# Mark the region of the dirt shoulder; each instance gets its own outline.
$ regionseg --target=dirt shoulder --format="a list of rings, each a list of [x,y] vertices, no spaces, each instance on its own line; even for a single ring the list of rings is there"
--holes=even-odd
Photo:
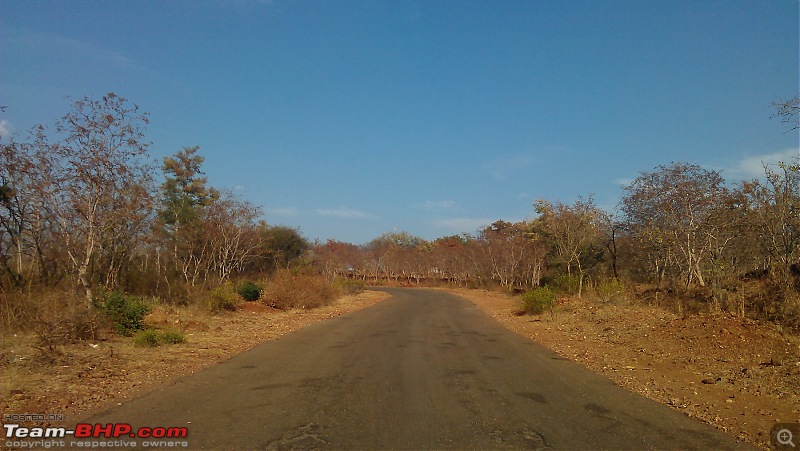
[[[390,296],[384,292],[366,291],[358,295],[342,297],[330,306],[312,310],[279,311],[256,303],[244,304],[238,311],[213,316],[199,311],[159,307],[145,319],[152,326],[182,331],[187,339],[186,343],[149,348],[134,346],[130,338],[112,336],[106,340],[63,346],[44,354],[34,349],[34,336],[3,336],[0,345],[0,412],[15,414],[64,414],[69,422],[83,418],[116,404],[124,402],[188,374],[218,363],[268,340],[275,339],[313,323],[371,306]]]
[[[510,330],[539,342],[560,354],[612,379],[615,383],[712,425],[740,439],[764,448],[769,447],[769,430],[776,422],[800,422],[800,338],[780,332],[776,327],[737,317],[717,315],[700,315],[681,317],[656,307],[604,304],[575,299],[564,300],[552,315],[532,316],[516,316],[520,301],[510,296],[488,291],[457,289],[448,290],[471,301]]]

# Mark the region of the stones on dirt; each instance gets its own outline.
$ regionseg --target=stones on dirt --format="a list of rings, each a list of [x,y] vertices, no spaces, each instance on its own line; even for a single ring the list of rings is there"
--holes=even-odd
[[[771,357],[769,361],[760,363],[760,366],[765,367],[771,367],[782,366],[782,362],[778,361],[775,360]]]
[[[712,385],[715,384],[723,384],[728,382],[728,379],[724,377],[717,377],[713,378],[706,378],[701,381],[704,384]]]

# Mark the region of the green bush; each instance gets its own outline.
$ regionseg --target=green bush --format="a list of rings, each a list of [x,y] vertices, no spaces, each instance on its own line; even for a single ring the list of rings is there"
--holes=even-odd
[[[159,342],[166,344],[178,344],[186,342],[186,338],[182,333],[174,331],[165,331],[160,334],[159,338]]]
[[[184,335],[178,332],[172,331],[167,331],[161,332],[154,329],[147,329],[136,333],[133,337],[134,346],[143,347],[156,347],[162,344],[177,344],[184,343],[186,340]]]
[[[522,309],[525,313],[538,315],[550,310],[554,307],[556,300],[555,292],[547,286],[533,288],[522,295]]]
[[[144,317],[150,312],[150,307],[143,302],[140,298],[129,296],[117,291],[113,291],[104,295],[103,298],[102,308],[107,317],[110,319],[115,330],[119,335],[130,336],[135,332],[144,328],[143,321]]]
[[[210,312],[217,313],[224,311],[235,311],[237,304],[237,296],[229,285],[227,284],[216,288],[210,293],[207,299],[207,307]]]
[[[133,342],[135,346],[144,347],[155,347],[160,345],[159,336],[158,331],[151,329],[143,330],[137,333],[133,337]]]
[[[609,302],[617,300],[624,295],[624,286],[621,281],[613,278],[606,280],[599,283],[596,288],[596,292],[598,299],[604,302]]]
[[[552,279],[551,284],[556,291],[566,294],[570,295],[574,295],[578,293],[580,288],[580,278],[576,276],[570,276],[566,274],[561,274]]]
[[[240,285],[237,290],[238,294],[246,301],[250,302],[257,301],[261,296],[261,290],[264,288],[250,281],[246,281]]]

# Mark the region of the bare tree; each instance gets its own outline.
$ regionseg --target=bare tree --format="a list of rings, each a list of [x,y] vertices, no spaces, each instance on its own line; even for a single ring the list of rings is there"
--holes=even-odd
[[[148,143],[144,139],[144,129],[148,122],[147,114],[139,113],[138,107],[112,92],[97,100],[86,97],[72,102],[72,110],[57,123],[57,130],[65,136],[60,145],[55,147],[54,153],[59,160],[55,179],[59,188],[50,200],[59,222],[65,241],[65,247],[79,283],[85,292],[88,307],[93,304],[93,260],[103,243],[119,231],[119,224],[135,220],[138,228],[145,227],[143,221],[131,217],[131,213],[147,210],[153,201],[151,189],[151,166],[147,158]]]
[[[489,267],[480,272],[488,272],[493,280],[497,281],[500,285],[508,288],[537,286],[541,276],[541,270],[544,264],[545,252],[541,243],[528,232],[528,225],[524,223],[511,223],[500,220],[493,223],[482,231],[480,238],[481,248],[473,248],[473,258],[479,266],[482,261],[485,268],[487,262]]]
[[[204,219],[204,232],[209,242],[209,247],[211,251],[210,269],[215,271],[220,280],[227,280],[234,271],[241,272],[247,263],[255,257],[262,243],[261,238],[257,231],[255,221],[260,214],[260,209],[237,197],[229,191],[223,191],[221,196],[207,209],[207,213]]]
[[[756,180],[746,183],[744,189],[752,212],[751,223],[762,239],[765,253],[773,263],[774,269],[787,288],[791,286],[790,281],[793,265],[797,265],[800,255],[800,170],[794,165],[780,163],[777,170],[765,165],[766,183]]]
[[[790,127],[790,131],[800,129],[800,122],[799,118],[800,114],[800,94],[784,101],[779,101],[773,102],[772,106],[775,108],[776,112],[774,117],[780,117],[782,123],[787,125]]]
[[[353,244],[333,240],[329,240],[324,244],[317,244],[313,247],[313,251],[317,264],[320,269],[328,278],[332,280],[337,277],[346,277],[367,279],[365,264],[366,252],[361,248]]]
[[[701,286],[706,286],[702,268],[709,251],[707,238],[712,225],[711,216],[715,208],[727,194],[723,179],[718,172],[706,170],[694,164],[674,163],[669,166],[659,166],[651,173],[643,173],[625,189],[626,193],[622,200],[622,209],[626,216],[628,228],[644,243],[643,249],[657,262],[655,270],[662,276],[671,261],[679,267],[686,287],[695,282]]]
[[[8,144],[3,144],[0,153],[0,225],[3,233],[0,237],[0,256],[4,267],[14,286],[20,287],[24,281],[23,271],[23,263],[25,255],[29,248],[26,237],[31,225],[34,196],[33,181],[35,165],[33,157],[28,153],[25,145],[13,141]]]

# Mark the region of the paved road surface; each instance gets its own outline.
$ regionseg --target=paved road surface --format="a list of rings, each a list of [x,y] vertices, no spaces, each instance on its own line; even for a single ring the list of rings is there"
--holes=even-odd
[[[92,418],[89,422],[128,422],[138,426],[189,426],[189,447],[213,449],[298,449],[321,448],[346,449],[547,449],[710,449],[747,448],[729,437],[668,408],[634,394],[528,340],[508,331],[464,299],[435,290],[386,289],[393,297],[373,307],[319,323],[260,347]]]

